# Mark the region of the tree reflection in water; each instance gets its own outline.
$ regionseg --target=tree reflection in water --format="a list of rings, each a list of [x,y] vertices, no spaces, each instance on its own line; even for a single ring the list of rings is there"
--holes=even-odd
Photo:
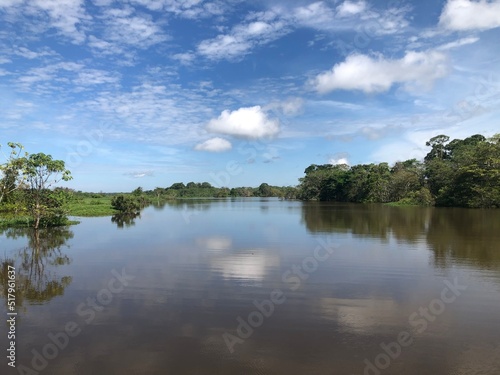
[[[131,213],[127,214],[116,214],[111,217],[111,222],[116,224],[118,228],[130,227],[135,225],[135,219],[138,218],[140,219],[140,213]]]
[[[59,276],[56,271],[57,267],[70,264],[71,260],[61,249],[68,246],[67,241],[73,237],[73,232],[66,227],[36,229],[31,228],[10,228],[0,231],[5,237],[14,239],[26,237],[28,241],[28,245],[16,253],[15,252],[10,256],[0,260],[0,281],[2,289],[2,296],[7,298],[8,266],[13,266],[16,270],[16,306],[21,307],[26,302],[30,304],[42,304],[57,296],[63,295],[65,288],[71,283],[72,278],[68,276]]]
[[[311,233],[349,233],[354,237],[378,239],[386,243],[392,238],[401,243],[412,244],[424,243],[433,251],[435,267],[444,268],[454,264],[471,265],[485,269],[500,269],[500,253],[497,249],[500,238],[500,210],[451,208],[394,207],[378,204],[365,205],[361,204],[327,203],[319,202],[305,202],[302,207],[302,221]]]

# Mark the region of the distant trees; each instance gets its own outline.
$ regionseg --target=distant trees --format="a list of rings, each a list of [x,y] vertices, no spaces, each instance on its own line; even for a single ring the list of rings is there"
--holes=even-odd
[[[184,189],[187,187],[183,184],[185,183],[175,183],[171,185],[169,189],[177,190]]]
[[[389,182],[390,170],[387,163],[377,164],[358,165],[351,167],[345,165],[312,165],[305,170],[306,176],[300,179],[299,192],[299,198],[306,200],[314,199],[318,200],[327,201],[360,202],[384,202],[388,201],[389,195]]]
[[[143,193],[143,188],[141,187],[137,187],[139,188],[134,189],[132,192],[133,195],[137,197],[141,196]]]
[[[257,191],[258,195],[262,197],[268,197],[272,196],[272,190],[270,186],[266,183],[262,183],[258,188]]]
[[[286,199],[296,199],[298,193],[296,187],[288,187],[272,186],[266,183],[261,183],[258,188],[250,187],[237,187],[229,189],[228,187],[215,187],[207,182],[189,182],[186,184],[180,182],[172,184],[169,188],[156,187],[154,190],[144,191],[145,195],[155,196],[157,200],[163,199],[188,198],[213,198],[236,197],[278,197]]]
[[[164,193],[165,189],[158,187],[156,187],[153,191],[153,192],[157,198],[158,201],[163,193]]]
[[[386,163],[349,166],[345,165],[312,165],[305,169],[305,176],[300,181],[298,197],[305,200],[339,201],[346,202],[397,202],[404,204],[474,207],[500,207],[500,134],[488,139],[478,134],[462,140],[458,138],[450,142],[448,136],[440,135],[432,138],[425,144],[432,148],[422,162],[412,159],[396,163],[391,167]]]

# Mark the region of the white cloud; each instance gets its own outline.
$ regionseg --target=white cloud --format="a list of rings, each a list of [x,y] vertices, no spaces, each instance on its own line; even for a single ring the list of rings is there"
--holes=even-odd
[[[93,117],[103,122],[117,125],[113,132],[114,137],[159,144],[191,144],[200,140],[200,136],[205,133],[202,129],[206,123],[206,119],[213,113],[211,109],[207,107],[207,100],[201,95],[174,85],[160,85],[148,83],[132,87],[128,90],[104,89],[99,90],[88,100],[79,102],[79,107],[86,112],[93,113]]]
[[[98,85],[110,84],[116,87],[120,80],[120,74],[103,70],[91,69],[86,68],[83,64],[70,62],[60,62],[53,64],[30,69],[24,75],[18,76],[16,82],[20,87],[22,91],[27,91],[35,93],[48,93],[58,91],[67,94],[71,91],[77,92],[88,89],[89,86]]]
[[[230,142],[222,138],[218,137],[216,137],[196,145],[194,149],[198,151],[219,152],[223,152],[232,149],[232,146]]]
[[[328,163],[332,165],[350,165],[349,160],[346,158],[332,158],[330,159],[329,159]]]
[[[55,28],[60,30],[63,34],[72,38],[76,43],[80,43],[84,42],[86,37],[84,32],[77,27],[83,21],[91,18],[85,13],[84,4],[84,0],[33,0],[26,2],[26,5],[38,11],[42,11],[49,15],[50,19],[50,25]]]
[[[366,10],[366,5],[365,1],[351,2],[353,1],[346,1],[337,7],[338,16],[343,17],[345,17],[355,15],[361,13]]]
[[[363,30],[363,34],[370,38],[378,35],[397,34],[406,30],[409,24],[406,18],[411,8],[407,6],[398,8],[394,7],[379,10],[373,7],[369,8],[365,1],[346,1],[338,6],[335,10],[322,1],[319,1],[308,5],[297,7],[290,11],[291,16],[286,17],[290,23],[298,27],[309,27],[317,30],[331,32],[337,32],[341,30],[356,30],[359,35],[359,30]]]
[[[142,15],[133,15],[133,9],[111,9],[106,12],[107,20],[107,28],[105,34],[105,39],[109,41],[116,42],[122,45],[130,45],[138,48],[145,49],[169,39],[160,26],[153,21],[150,16]]]
[[[284,114],[288,116],[293,116],[299,114],[302,110],[304,106],[304,100],[301,98],[295,97],[297,98],[289,98],[288,100],[281,102],[281,108]]]
[[[85,0],[0,0],[0,9],[3,9],[12,16],[16,17],[22,14],[35,18],[32,24],[27,26],[27,28],[33,27],[40,32],[44,32],[48,29],[53,28],[63,35],[70,38],[74,43],[81,44],[85,41],[86,37],[81,24],[92,19],[85,11]],[[21,17],[17,22],[25,22]]]
[[[360,90],[368,93],[388,91],[395,83],[413,84],[419,86],[429,87],[437,79],[443,77],[448,73],[448,58],[444,53],[436,51],[415,52],[410,50],[403,58],[396,60],[379,57],[375,58],[365,55],[358,54],[350,55],[345,61],[335,65],[331,70],[320,74],[313,79],[311,83],[319,93],[325,93],[337,90]]]
[[[19,47],[13,51],[13,54],[24,57],[31,60],[46,56],[51,56],[55,55],[55,52],[45,47],[42,51],[38,52],[32,51],[25,47]]]
[[[249,53],[256,46],[269,43],[288,33],[290,30],[286,22],[280,18],[278,14],[273,12],[262,12],[254,15],[243,23],[233,27],[229,33],[219,35],[214,38],[205,40],[199,43],[197,50],[199,54],[210,59],[215,60],[225,59],[232,60],[240,58]]]
[[[96,52],[96,50],[99,54],[108,55],[120,54],[123,53],[123,49],[116,44],[98,38],[90,34],[87,45]]]
[[[7,8],[13,6],[15,6],[20,4],[25,0],[0,0],[0,8]]]
[[[329,27],[332,27],[334,23],[335,15],[332,9],[323,2],[319,1],[305,6],[295,7],[292,12],[292,16],[293,22],[298,24],[298,25],[322,29],[324,25],[329,25]]]
[[[463,0],[448,0],[440,17],[439,25],[446,29],[455,31],[472,30],[485,30],[500,27],[500,1],[487,1],[483,0],[479,1]]]
[[[154,176],[154,172],[152,171],[140,171],[138,172],[128,172],[123,175],[136,179],[147,177],[152,177]]]
[[[178,61],[182,64],[184,65],[188,65],[192,63],[193,62],[195,58],[195,54],[188,52],[184,53],[179,53],[172,56],[172,58]]]
[[[480,39],[477,37],[466,37],[468,38],[463,38],[456,41],[451,42],[438,47],[435,49],[442,50],[448,50],[460,47],[465,45],[477,43]]]
[[[131,2],[145,7],[152,11],[161,11],[163,10],[188,19],[205,18],[212,16],[222,15],[228,6],[229,5],[222,1],[216,1],[208,2],[201,0],[131,0]]]
[[[250,14],[243,22],[235,26],[229,31],[205,40],[198,44],[197,53],[212,60],[237,60],[249,53],[257,46],[267,44],[280,38],[301,27],[311,28],[319,31],[336,32],[340,30],[357,30],[356,27],[363,25],[368,26],[362,30],[374,35],[384,35],[404,32],[409,24],[406,17],[411,7],[394,8],[394,7],[380,11],[369,8],[364,1],[347,1],[338,6],[337,10],[323,1],[317,1],[306,5],[289,7],[273,5],[268,11]]]
[[[73,81],[77,85],[81,85],[85,86],[106,84],[107,83],[113,84],[114,83],[118,83],[120,78],[117,74],[113,74],[113,72],[109,72],[101,70],[93,69],[87,69],[79,72],[78,77]]]
[[[273,110],[278,110],[282,112],[286,116],[295,116],[299,114],[303,111],[304,104],[304,100],[299,97],[292,97],[282,101],[273,102],[266,107],[266,109]]]
[[[217,119],[213,119],[207,124],[207,131],[240,137],[257,139],[258,138],[270,137],[276,135],[280,129],[279,121],[274,119],[270,119],[260,106],[253,106],[255,107],[241,108],[231,112],[227,110],[223,111]]]
[[[198,46],[198,52],[202,55],[211,59],[217,60],[220,59],[231,59],[245,55],[251,49],[252,45],[248,40],[231,35],[220,35],[213,39],[202,41]]]

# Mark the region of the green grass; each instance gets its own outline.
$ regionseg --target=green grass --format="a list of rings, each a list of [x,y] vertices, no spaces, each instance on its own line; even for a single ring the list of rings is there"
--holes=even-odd
[[[33,226],[33,221],[27,216],[19,216],[15,217],[8,214],[2,213],[2,216],[0,216],[0,229],[13,228],[27,228]],[[61,226],[71,225],[75,225],[81,223],[78,221],[74,221],[68,220]]]
[[[111,207],[111,201],[112,197],[100,197],[98,198],[79,198],[72,201],[68,204],[69,214],[71,216],[91,217],[102,216],[110,216],[119,212]]]
[[[2,215],[2,217],[0,217],[0,228],[10,228],[15,227],[17,228],[22,227],[27,227],[32,226],[30,222],[29,217],[11,217]]]
[[[92,198],[88,198],[77,198],[70,201],[67,206],[68,212],[68,216],[87,217],[110,216],[119,213],[111,207],[111,201],[112,197],[96,197]],[[23,213],[14,214],[13,212],[5,211],[0,212],[0,229],[18,227],[31,227],[33,223],[29,216],[28,216]],[[72,221],[68,220],[66,224],[71,225],[78,224],[78,221]]]

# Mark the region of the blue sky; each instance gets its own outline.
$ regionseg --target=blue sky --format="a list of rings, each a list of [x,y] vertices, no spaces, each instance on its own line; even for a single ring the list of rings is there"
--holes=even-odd
[[[278,185],[296,185],[308,164],[343,163],[356,164],[422,158],[426,153],[425,141],[441,133],[457,139],[478,133],[490,136],[500,131],[500,0],[397,1],[207,0],[0,0],[0,143],[21,142],[30,153],[45,152],[65,161],[75,177],[67,186],[86,191],[129,191],[140,185],[146,189],[170,186],[173,182],[206,181],[216,186],[257,186],[262,182]]]

